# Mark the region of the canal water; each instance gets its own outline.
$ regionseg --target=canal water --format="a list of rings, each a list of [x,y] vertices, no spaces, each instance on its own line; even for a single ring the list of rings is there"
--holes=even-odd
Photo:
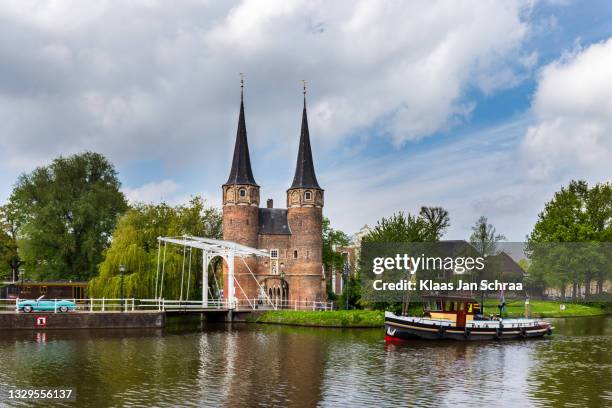
[[[383,341],[383,329],[325,329],[241,324],[200,327],[199,321],[173,320],[166,330],[119,330],[32,332],[0,332],[0,389],[70,387],[77,389],[77,402],[64,405],[86,407],[125,406],[129,407],[174,406],[314,406],[368,406],[372,407],[425,406],[550,406],[595,407],[612,406],[612,317],[553,319],[556,331],[552,339],[480,343],[434,342],[413,342],[402,345],[388,345]],[[0,406],[30,406],[3,398]]]

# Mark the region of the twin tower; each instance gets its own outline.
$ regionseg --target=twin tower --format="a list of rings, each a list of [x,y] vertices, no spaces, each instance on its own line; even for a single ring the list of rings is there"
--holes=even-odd
[[[271,199],[267,200],[266,208],[260,208],[260,188],[253,176],[248,145],[244,108],[243,93],[241,89],[240,113],[232,163],[228,181],[222,186],[223,202],[223,238],[246,246],[269,250],[270,258],[245,258],[246,265],[238,259],[235,263],[235,295],[239,300],[248,299],[270,300],[280,306],[294,307],[302,302],[323,301],[326,297],[325,278],[322,265],[322,210],[324,202],[324,190],[319,186],[314,169],[308,126],[305,95],[297,160],[293,182],[287,192],[287,209],[274,207]]]

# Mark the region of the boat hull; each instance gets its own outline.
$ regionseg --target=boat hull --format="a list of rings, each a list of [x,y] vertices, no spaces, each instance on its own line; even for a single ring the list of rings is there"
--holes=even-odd
[[[490,327],[472,327],[442,326],[438,325],[405,320],[401,318],[385,317],[385,332],[387,340],[411,340],[415,339],[436,340],[474,341],[493,340],[529,339],[538,338],[552,334],[552,326],[548,323],[544,322],[540,322],[536,325],[525,327],[510,327],[498,326],[499,322],[492,322]]]

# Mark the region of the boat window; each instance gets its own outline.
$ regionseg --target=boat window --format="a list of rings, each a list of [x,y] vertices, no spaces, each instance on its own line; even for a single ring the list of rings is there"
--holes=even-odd
[[[444,309],[444,302],[440,301],[436,301],[436,307],[435,305],[436,309],[434,310],[439,311],[443,311]]]
[[[451,312],[455,311],[455,302],[449,302],[449,311]]]

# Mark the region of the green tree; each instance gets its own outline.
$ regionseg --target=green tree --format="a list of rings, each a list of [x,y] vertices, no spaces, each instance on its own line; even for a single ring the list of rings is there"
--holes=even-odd
[[[497,243],[507,238],[502,234],[497,234],[493,225],[489,223],[487,217],[481,216],[472,228],[472,233],[470,237],[470,243],[478,252],[482,256],[491,256],[497,254]]]
[[[487,217],[481,216],[472,227],[472,233],[469,239],[470,243],[476,250],[481,257],[491,257],[498,254],[498,242],[507,239],[503,234],[498,234],[494,226],[488,222]],[[472,275],[474,281],[477,282],[488,277],[496,277],[500,272],[498,263],[489,261],[485,265],[484,269]],[[485,300],[485,293],[481,290],[481,299],[480,303],[484,306]]]
[[[529,260],[525,258],[521,258],[517,263],[521,268],[523,271],[527,273],[529,270]]]
[[[423,207],[419,216],[415,216],[411,214],[406,215],[402,212],[396,213],[389,217],[384,217],[380,219],[370,233],[363,238],[362,243],[390,243],[413,242],[436,242],[443,234],[445,230],[450,224],[447,211],[439,207]]]
[[[562,187],[545,206],[527,240],[527,247],[534,267],[530,271],[534,278],[544,286],[558,286],[564,296],[565,286],[569,283],[572,287],[572,298],[576,299],[581,285],[584,284],[586,297],[590,295],[590,286],[594,278],[597,282],[597,292],[601,293],[604,281],[610,278],[610,268],[605,267],[609,250],[609,244],[612,240],[612,183],[600,183],[591,188],[582,180],[572,180],[567,187]],[[564,258],[568,261],[564,263],[554,262],[552,258],[559,259]],[[550,243],[560,243],[555,246]]]
[[[187,205],[170,206],[166,204],[137,204],[121,217],[112,236],[112,244],[104,254],[104,259],[99,268],[99,275],[90,281],[89,290],[91,297],[119,297],[121,293],[121,276],[119,270],[119,265],[124,265],[126,269],[123,278],[124,297],[150,298],[154,297],[157,268],[158,246],[157,238],[161,236],[174,236],[191,235],[218,239],[222,237],[222,215],[219,209],[206,206],[202,197],[193,197]],[[163,293],[166,298],[179,299],[183,257],[183,247],[168,245],[166,252],[165,277]],[[192,270],[189,293],[186,293],[187,277],[185,276],[183,297],[192,299],[201,297],[201,280],[202,260],[201,254],[195,250],[192,254]],[[210,283],[216,279],[211,275]],[[213,265],[212,270],[220,265]],[[189,273],[187,265],[185,274]],[[186,258],[190,255],[187,249]]]
[[[324,217],[322,227],[322,245],[323,265],[325,270],[330,274],[336,271],[342,271],[344,259],[341,254],[333,249],[337,247],[346,246],[350,245],[350,238],[345,232],[331,228],[330,221],[328,218]],[[328,279],[327,290],[328,298],[335,299],[336,297],[331,287],[331,279]]]
[[[19,269],[23,262],[19,256],[17,236],[19,227],[17,223],[17,219],[14,207],[10,203],[0,207],[0,278],[13,280],[19,277]]]
[[[394,244],[424,242],[437,242],[441,237],[450,224],[448,212],[444,209],[440,207],[422,207],[419,216],[415,216],[409,213],[398,212],[389,217],[384,217],[379,220],[376,225],[361,241],[361,245],[384,244]],[[378,309],[385,308],[389,308],[399,311],[402,307],[402,303],[398,302],[381,302],[369,303],[361,300],[359,295],[353,294],[351,300],[362,306],[366,306]],[[359,284],[362,283],[360,279],[356,279],[354,292],[358,292]],[[365,261],[362,256],[360,267],[360,271],[366,267],[363,263]],[[406,298],[403,304],[405,310],[409,303]],[[392,248],[388,250],[395,251],[396,247]],[[404,279],[411,279],[405,275]]]
[[[18,243],[21,257],[25,261],[29,276],[45,280],[60,279],[86,280],[94,275],[103,253],[110,243],[110,235],[115,226],[118,216],[128,208],[124,195],[120,191],[120,183],[113,165],[102,155],[90,152],[66,157],[58,157],[50,165],[37,168],[31,173],[20,175],[10,198],[10,204],[15,210],[15,217],[20,226]]]
[[[448,211],[441,207],[430,207],[422,206],[419,215],[425,222],[427,227],[428,235],[426,241],[435,242],[439,241],[446,230],[450,225],[450,219]]]

